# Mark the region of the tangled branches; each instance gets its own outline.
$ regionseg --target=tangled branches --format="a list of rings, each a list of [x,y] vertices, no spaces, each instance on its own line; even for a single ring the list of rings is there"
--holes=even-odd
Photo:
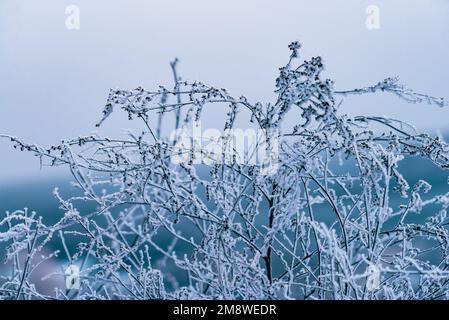
[[[6,258],[12,270],[3,280],[0,290],[1,297],[7,299],[266,299],[438,299],[447,297],[449,280],[448,219],[449,193],[429,196],[430,184],[423,179],[412,185],[400,171],[400,161],[413,156],[445,169],[449,166],[449,146],[438,138],[416,132],[412,127],[400,121],[382,117],[350,116],[337,112],[346,95],[379,92],[389,92],[411,103],[425,102],[445,106],[445,100],[413,92],[390,78],[370,87],[346,91],[335,91],[333,81],[320,77],[324,66],[320,56],[301,63],[299,42],[290,44],[291,56],[276,80],[276,101],[269,103],[251,103],[244,97],[235,98],[226,91],[197,82],[181,82],[176,74],[176,62],[172,63],[175,79],[174,89],[161,87],[155,91],[111,89],[99,127],[117,107],[123,109],[131,120],[140,120],[146,129],[139,135],[130,133],[125,139],[112,139],[95,135],[78,138],[45,148],[8,136],[16,148],[29,151],[54,166],[63,165],[68,167],[81,194],[64,200],[55,189],[63,215],[56,224],[47,225],[36,215],[23,210],[7,214],[0,222],[6,232],[0,233],[0,241],[8,243]],[[164,120],[171,114],[175,117],[174,129],[185,129],[201,120],[203,108],[224,106],[229,108],[218,150],[215,154],[193,147],[179,148],[177,136],[174,141],[163,135]],[[233,146],[229,134],[242,110],[249,112],[248,126],[253,125],[276,141],[275,170],[267,173],[258,162],[241,161],[249,158],[250,148],[244,148],[244,157],[228,156]],[[54,248],[59,245],[65,253],[63,265],[79,265],[81,284],[79,290],[56,288],[54,295],[42,295],[33,284],[30,276],[44,259],[56,259],[58,253],[45,248]],[[275,148],[272,143],[256,140],[256,147]],[[291,131],[285,128],[285,118],[296,121]],[[182,153],[184,161],[172,162],[173,156]],[[87,202],[94,209],[81,213]]]

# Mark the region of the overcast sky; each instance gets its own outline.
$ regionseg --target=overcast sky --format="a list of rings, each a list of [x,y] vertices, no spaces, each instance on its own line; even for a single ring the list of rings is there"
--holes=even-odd
[[[172,83],[168,61],[177,55],[181,61],[179,71],[184,79],[201,81],[229,89],[235,96],[244,94],[253,101],[267,101],[271,99],[278,68],[287,61],[289,42],[298,39],[303,43],[303,55],[307,58],[321,54],[326,64],[326,76],[335,80],[338,90],[373,84],[386,77],[397,75],[411,88],[440,97],[449,97],[449,0],[385,0],[381,1],[347,0],[310,1],[286,0],[167,1],[109,0],[0,0],[0,132],[19,136],[29,141],[44,144],[56,143],[63,139],[93,132],[110,87],[134,88],[140,85],[149,88]],[[425,105],[408,105],[390,96],[369,97],[347,99],[343,112],[354,114],[370,114],[387,115],[406,120],[423,129],[444,131],[449,128],[449,110]],[[27,178],[48,176],[59,171],[39,170],[39,161],[28,154],[15,151],[5,141],[0,141],[0,184]],[[132,126],[123,113],[116,113],[106,123],[99,133],[112,135]],[[380,30],[370,30],[365,27],[367,5],[377,5],[380,10]],[[73,4],[80,8],[80,30],[66,29],[66,7]]]

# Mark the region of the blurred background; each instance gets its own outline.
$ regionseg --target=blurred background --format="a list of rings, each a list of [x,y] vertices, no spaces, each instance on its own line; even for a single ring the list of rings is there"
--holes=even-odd
[[[398,75],[403,83],[419,92],[449,97],[449,0],[397,0],[393,1],[337,0],[300,1],[296,0],[219,1],[201,0],[184,1],[164,0],[39,0],[0,0],[0,132],[18,136],[30,142],[41,144],[58,143],[62,139],[93,133],[110,87],[134,88],[140,85],[146,88],[155,88],[160,84],[172,84],[172,78],[169,61],[176,57],[180,59],[179,72],[183,79],[197,80],[228,89],[235,97],[244,94],[252,101],[269,101],[273,97],[274,81],[279,67],[286,63],[289,53],[286,45],[297,39],[303,43],[303,57],[322,55],[326,65],[325,75],[335,80],[337,89],[347,89],[373,84],[386,77]],[[449,110],[427,105],[409,105],[389,95],[375,95],[347,99],[341,111],[353,114],[376,114],[402,118],[421,129],[444,132],[448,127]],[[40,169],[39,161],[30,155],[13,150],[8,142],[0,139],[0,188],[4,189],[19,183],[57,177],[65,172],[52,168]],[[100,134],[116,135],[133,126],[122,113],[117,112],[101,127]],[[73,5],[79,9],[80,29],[68,29],[66,8]],[[367,7],[373,5],[379,8],[379,29],[367,29],[366,22],[368,18]]]
[[[449,0],[366,0],[280,0],[222,1],[200,0],[185,1],[163,0],[39,0],[0,0],[0,133],[18,136],[29,142],[45,145],[58,143],[62,140],[95,132],[95,124],[100,117],[110,87],[134,88],[140,85],[151,90],[160,84],[171,85],[173,81],[169,61],[176,57],[180,59],[179,72],[184,80],[197,80],[228,89],[235,96],[245,95],[252,101],[269,102],[273,97],[274,83],[279,67],[287,62],[289,52],[286,45],[297,39],[303,44],[302,54],[305,59],[321,54],[326,64],[325,76],[333,79],[338,90],[372,85],[389,76],[400,76],[401,82],[419,92],[449,99]],[[43,215],[51,215],[59,211],[51,193],[56,185],[70,192],[66,168],[40,168],[39,160],[30,154],[16,151],[7,140],[0,139],[0,218],[7,211],[27,207]],[[386,94],[348,98],[340,111],[351,114],[384,115],[402,119],[427,132],[444,135],[449,131],[449,108],[424,105],[410,105]],[[103,135],[117,136],[133,125],[122,112],[115,112],[98,131]],[[379,29],[367,29],[368,6],[376,6],[379,11]],[[70,6],[79,9],[79,28],[71,29],[66,24],[69,14],[65,10]],[[209,116],[209,126],[213,127],[216,119]],[[420,175],[427,169],[423,165]]]

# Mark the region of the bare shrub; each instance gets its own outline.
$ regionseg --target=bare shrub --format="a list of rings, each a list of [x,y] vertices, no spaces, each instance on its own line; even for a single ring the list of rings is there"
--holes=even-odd
[[[99,127],[117,107],[123,109],[131,120],[142,122],[146,130],[140,133],[131,133],[122,140],[93,135],[65,141],[50,147],[37,146],[9,136],[15,147],[33,153],[45,163],[67,166],[82,194],[64,200],[55,189],[63,214],[58,223],[47,225],[37,215],[22,211],[7,214],[1,221],[0,241],[8,243],[6,259],[11,262],[11,272],[5,275],[0,293],[4,299],[179,299],[431,299],[446,298],[448,293],[448,216],[449,194],[434,195],[428,192],[432,186],[423,178],[413,185],[401,174],[400,161],[411,157],[430,162],[443,169],[449,166],[449,146],[439,138],[417,132],[406,123],[385,117],[363,116],[350,117],[339,110],[344,97],[349,95],[386,92],[412,103],[446,104],[445,100],[417,93],[399,84],[397,79],[389,78],[369,87],[346,91],[335,90],[333,81],[321,78],[323,63],[319,56],[307,61],[300,60],[300,43],[290,43],[291,57],[276,79],[276,101],[269,103],[253,103],[244,97],[235,98],[225,90],[197,82],[181,82],[176,74],[176,61],[172,63],[175,79],[175,88],[160,87],[155,91],[111,89]],[[162,128],[167,117],[174,118],[175,129],[185,128],[202,119],[202,109],[223,106],[229,107],[223,126],[224,137],[218,159],[197,164],[196,157],[208,158],[211,154],[194,148],[175,149],[177,144],[164,135]],[[274,172],[264,172],[262,163],[246,163],[228,156],[229,148],[226,132],[234,127],[240,111],[251,116],[242,120],[271,136],[276,133],[277,147]],[[78,290],[55,289],[55,295],[41,295],[30,279],[34,269],[33,257],[42,253],[51,243],[59,243],[64,266],[77,265],[80,269],[81,284]],[[172,162],[175,153],[184,153],[185,161]],[[285,125],[287,118],[296,120],[292,129]],[[28,253],[25,261],[18,259],[21,252]],[[269,149],[273,146],[265,141],[257,141]],[[57,251],[44,258],[55,259]]]

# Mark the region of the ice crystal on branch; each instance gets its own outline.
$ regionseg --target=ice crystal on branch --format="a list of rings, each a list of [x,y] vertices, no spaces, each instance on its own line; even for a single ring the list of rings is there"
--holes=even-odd
[[[94,135],[63,141],[59,144],[44,148],[10,136],[14,147],[31,152],[51,165],[63,165],[68,167],[81,193],[66,200],[55,190],[63,214],[57,224],[45,225],[41,219],[25,210],[7,214],[1,221],[0,242],[8,243],[6,259],[13,272],[3,276],[0,293],[4,299],[180,299],[435,299],[448,297],[449,272],[447,214],[449,194],[432,194],[424,176],[416,184],[408,180],[401,170],[401,161],[412,157],[431,162],[443,170],[449,166],[449,146],[438,138],[417,131],[399,120],[363,115],[352,117],[337,112],[344,95],[389,92],[411,103],[425,102],[442,106],[447,104],[444,100],[415,92],[400,84],[396,78],[389,78],[369,87],[344,91],[335,90],[334,81],[322,78],[323,62],[319,56],[303,62],[300,58],[301,43],[295,42],[289,45],[291,53],[288,63],[282,67],[276,80],[276,100],[269,103],[251,102],[244,97],[234,97],[225,90],[197,82],[182,82],[176,72],[177,59],[171,64],[175,82],[174,88],[111,90],[98,126],[119,109],[124,110],[130,120],[141,122],[146,130],[118,139]],[[183,149],[163,134],[162,127],[171,124],[166,119],[175,119],[174,130],[187,128],[202,119],[203,108],[228,108],[217,157],[228,161],[206,161],[212,153],[191,147]],[[229,130],[234,128],[238,118],[266,133],[277,132],[276,171],[265,175],[260,163],[245,162],[229,155]],[[58,253],[65,267],[79,266],[80,286],[78,290],[57,288],[54,296],[43,295],[34,287],[32,275],[43,259],[54,259]],[[282,125],[287,117],[296,120],[292,130]],[[186,154],[185,161],[172,162],[174,154]],[[86,203],[91,205],[89,211],[76,209]],[[257,141],[267,149],[274,146],[266,141]],[[50,252],[57,242],[62,252]],[[64,277],[64,271],[46,277]],[[195,160],[199,155],[203,160],[198,164]],[[43,258],[35,259],[36,255],[45,253]],[[250,119],[244,119],[243,109]]]

